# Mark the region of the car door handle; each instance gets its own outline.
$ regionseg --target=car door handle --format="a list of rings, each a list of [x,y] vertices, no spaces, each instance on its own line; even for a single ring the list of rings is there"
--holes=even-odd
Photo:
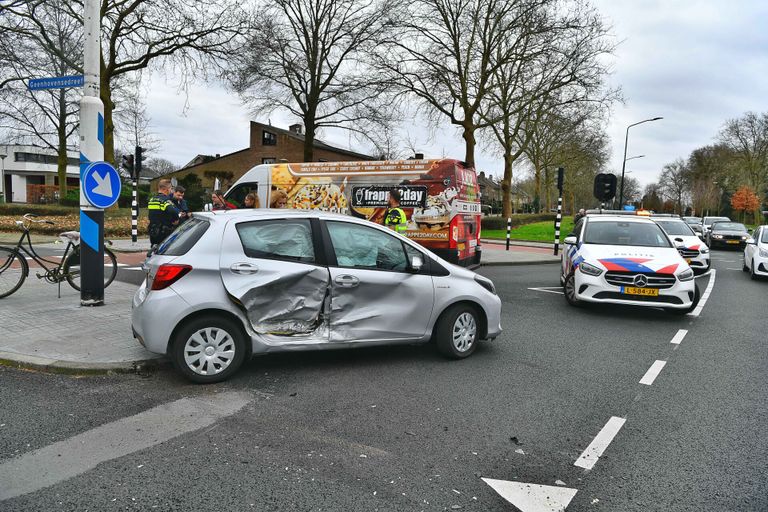
[[[240,262],[239,263],[235,263],[230,266],[230,271],[235,274],[246,275],[254,274],[258,272],[258,268],[255,264]]]
[[[350,288],[358,286],[360,280],[356,277],[351,275],[340,275],[335,278],[335,282],[341,286]]]

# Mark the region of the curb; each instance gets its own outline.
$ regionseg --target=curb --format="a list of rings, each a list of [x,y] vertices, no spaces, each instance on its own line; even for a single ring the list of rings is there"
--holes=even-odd
[[[146,253],[150,250],[146,248],[134,247],[116,247],[115,245],[111,245],[109,249],[116,253]]]
[[[559,264],[561,260],[546,260],[542,261],[523,261],[501,262],[481,262],[480,265],[481,267],[488,266],[522,266],[529,265],[552,264]]]
[[[35,370],[47,373],[75,375],[94,375],[140,373],[161,368],[169,365],[170,361],[162,357],[120,362],[102,362],[94,363],[59,360],[36,356],[0,351],[0,365],[2,366],[20,369]]]

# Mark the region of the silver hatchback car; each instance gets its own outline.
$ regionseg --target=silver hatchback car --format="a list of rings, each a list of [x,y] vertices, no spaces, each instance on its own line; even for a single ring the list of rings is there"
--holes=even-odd
[[[490,279],[448,263],[412,241],[382,226],[347,216],[307,211],[269,210],[232,210],[197,214],[175,231],[144,264],[148,275],[133,299],[132,324],[135,338],[150,351],[168,355],[180,371],[193,382],[208,383],[223,381],[253,355],[281,351],[324,349],[433,341],[439,351],[451,358],[469,357],[480,339],[492,339],[500,334],[501,302]]]

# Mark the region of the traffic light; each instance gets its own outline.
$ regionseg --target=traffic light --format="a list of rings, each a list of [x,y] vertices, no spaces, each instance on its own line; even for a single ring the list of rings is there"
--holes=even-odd
[[[123,154],[122,157],[122,162],[121,166],[132,178],[134,173],[134,155],[128,154]]]
[[[560,167],[559,167],[557,171],[558,171],[557,180],[557,187],[561,194],[562,194],[564,183],[564,168]]]
[[[143,159],[144,161],[143,153],[143,149],[140,145],[135,147],[136,160],[135,171],[135,175],[131,175],[135,178],[134,179],[138,180],[140,176],[143,166]]]
[[[595,176],[593,193],[595,198],[602,202],[607,202],[614,198],[616,194],[617,177],[614,174],[600,173]]]

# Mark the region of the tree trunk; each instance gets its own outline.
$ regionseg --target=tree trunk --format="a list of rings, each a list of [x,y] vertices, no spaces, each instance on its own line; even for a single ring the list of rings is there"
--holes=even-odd
[[[475,127],[473,123],[470,121],[463,125],[463,132],[462,136],[465,141],[465,162],[467,167],[474,168],[475,166],[475,150],[476,140],[474,135]]]
[[[100,93],[101,99],[104,105],[104,160],[114,165],[114,129],[113,112],[115,105],[112,100],[111,93],[111,87],[109,79],[105,74],[102,69],[100,84]]]
[[[536,163],[534,166],[534,199],[535,213],[540,213],[541,193],[541,168]]]
[[[504,155],[504,173],[501,185],[502,189],[502,216],[507,219],[510,215],[512,210],[511,205],[511,185],[513,176],[512,173],[512,163],[513,161],[511,151],[507,148],[505,148]]]
[[[306,123],[305,128],[306,132],[304,138],[303,158],[305,162],[312,162],[314,155],[314,148],[315,132],[316,128],[308,123]]]
[[[58,149],[57,168],[59,195],[59,203],[63,203],[67,192],[67,177],[66,173],[68,161],[67,151],[66,122],[67,115],[66,110],[66,91],[60,88],[59,93],[58,102],[59,104],[57,133],[58,139]]]

